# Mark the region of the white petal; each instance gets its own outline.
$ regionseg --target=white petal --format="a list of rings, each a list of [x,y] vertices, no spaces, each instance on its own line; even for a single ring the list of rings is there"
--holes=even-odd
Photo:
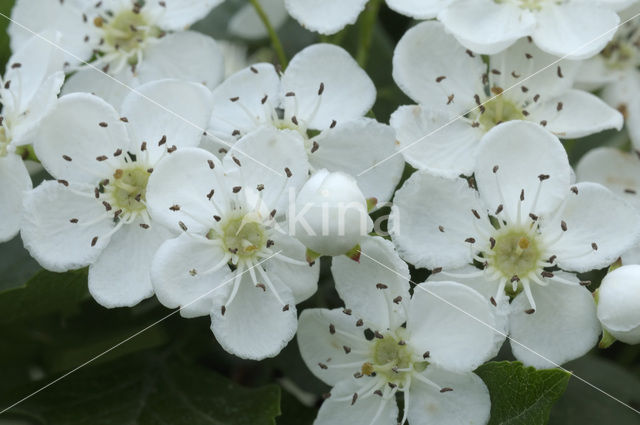
[[[225,170],[237,170],[241,177],[242,185],[254,190],[260,184],[264,185],[262,192],[262,198],[266,206],[277,209],[279,213],[284,213],[293,196],[306,180],[308,176],[309,164],[303,141],[299,133],[291,131],[282,131],[266,127],[257,130],[244,137],[232,147],[224,160]],[[241,166],[237,165],[233,158],[239,159]],[[288,169],[292,177],[287,177],[287,169]]]
[[[396,252],[392,243],[380,237],[366,237],[361,244],[361,253],[359,261],[355,261],[345,256],[335,257],[332,261],[331,271],[335,281],[336,289],[347,307],[353,310],[354,315],[365,320],[370,324],[378,326],[378,330],[382,331],[388,328],[395,329],[404,323],[406,319],[405,310],[410,297],[409,290],[409,272],[407,264],[402,261]],[[385,285],[383,289],[379,284]]]
[[[531,12],[511,2],[497,3],[492,0],[456,0],[439,14],[438,18],[445,26],[465,47],[482,54],[494,54],[502,51],[518,39],[530,34],[534,30],[535,18]]]
[[[20,49],[34,34],[41,33],[48,40],[67,51],[65,60],[73,64],[77,64],[82,60],[88,60],[92,54],[92,45],[84,41],[84,37],[94,31],[90,26],[82,21],[83,0],[76,1],[72,0],[62,2],[54,2],[47,0],[19,0],[13,8],[11,16],[13,22],[10,22],[8,30],[11,40],[11,48],[14,52]],[[57,32],[61,34],[61,38],[58,37]]]
[[[345,315],[342,309],[329,310],[313,308],[304,310],[300,316],[297,340],[302,358],[311,372],[328,385],[334,385],[360,371],[363,363],[367,361],[370,347],[365,337],[363,327],[356,327],[357,318],[353,315]],[[336,365],[341,365],[355,363],[354,367],[332,367]],[[351,348],[349,354],[343,347]],[[330,367],[324,368],[325,365]]]
[[[410,392],[410,402],[408,414],[409,422],[413,425],[484,425],[488,422],[491,408],[491,402],[489,392],[484,383],[477,375],[470,373],[456,374],[431,365],[424,372],[425,377],[440,386],[453,389],[453,391],[441,393],[436,389],[417,380],[413,380]]]
[[[247,3],[237,12],[230,19],[227,29],[232,35],[248,39],[258,39],[267,37],[268,33],[262,21],[257,14],[253,5]],[[284,23],[288,16],[287,12],[284,6],[284,0],[258,0],[267,16],[272,26],[276,29],[280,28]]]
[[[598,290],[597,316],[604,328],[618,340],[631,344],[640,344],[640,310],[638,306],[640,302],[640,288],[639,281],[640,266],[633,265],[618,268],[605,276]]]
[[[123,68],[119,73],[113,74],[107,74],[98,69],[87,67],[74,73],[67,79],[62,91],[64,95],[72,93],[89,93],[97,95],[109,103],[115,108],[119,109],[126,97],[132,89],[136,89],[139,84],[138,80],[133,75],[128,67]]]
[[[88,284],[90,293],[97,302],[107,308],[134,306],[144,299],[153,295],[154,291],[151,283],[150,272],[152,258],[158,248],[171,234],[159,225],[155,225],[147,229],[140,228],[138,221],[128,225],[113,235],[109,244],[102,252],[96,261],[89,268]]]
[[[387,0],[388,7],[401,14],[417,19],[428,19],[435,18],[439,12],[449,4],[451,3],[451,0]]]
[[[605,86],[599,94],[600,98],[612,107],[620,111],[624,111],[632,138],[633,143],[636,139],[631,128],[636,127],[635,122],[638,115],[637,107],[633,108],[632,106],[635,102],[635,100],[640,92],[640,72],[634,68],[621,72],[620,76],[614,76],[614,80]]]
[[[605,147],[599,147],[588,151],[581,159],[576,168],[577,180],[581,182],[592,182],[601,184],[620,196],[640,210],[640,162],[636,154],[625,152],[615,148]]]
[[[113,170],[107,161],[96,161],[97,157],[104,155],[110,156],[119,148],[125,151],[131,146],[124,124],[115,109],[97,96],[77,93],[62,97],[58,104],[42,122],[34,144],[35,153],[49,173],[58,179],[95,184],[99,180],[110,176]],[[65,160],[62,155],[70,157],[71,161]]]
[[[361,391],[368,382],[362,382],[352,379],[348,379],[341,382],[332,389],[330,398],[324,401],[318,413],[317,419],[315,420],[314,425],[336,425],[340,424],[359,425],[389,425],[397,423],[399,410],[395,397],[386,397],[382,398],[377,395],[370,395],[366,398],[360,397],[353,405],[351,396],[355,393]]]
[[[159,26],[164,29],[175,30],[183,30],[204,17],[215,7],[220,4],[224,0],[164,0],[166,11],[161,14],[161,18],[158,22]]]
[[[375,86],[366,73],[346,51],[338,46],[327,44],[315,44],[300,51],[291,61],[282,79],[282,96],[292,91],[296,96],[285,97],[285,110],[288,115],[294,115],[309,127],[316,129],[328,128],[335,119],[338,123],[364,116],[373,106],[376,96]],[[324,88],[320,90],[321,83]]]
[[[306,248],[298,241],[294,238],[276,231],[270,236],[273,241],[272,251],[281,252],[272,259],[265,261],[263,265],[269,276],[274,276],[288,286],[291,290],[295,299],[296,304],[306,300],[316,292],[320,268],[319,262],[310,267],[306,260]],[[281,256],[287,257],[301,263],[302,264],[293,264],[285,259],[283,260]]]
[[[19,231],[23,213],[23,200],[24,192],[32,188],[32,183],[28,172],[22,160],[18,155],[12,154],[8,154],[4,156],[0,156],[0,180],[2,184],[0,187],[0,217],[2,217],[0,224],[0,242],[4,242],[9,240],[16,236]]]
[[[161,245],[153,257],[151,265],[151,277],[154,289],[159,301],[168,308],[181,308],[180,314],[185,317],[195,317],[210,314],[214,308],[214,300],[225,299],[230,291],[233,280],[231,271],[226,264],[217,270],[210,271],[224,259],[224,254],[220,248],[203,239],[199,239],[185,233],[174,239],[168,240]]]
[[[149,179],[146,194],[147,205],[154,221],[161,223],[170,229],[179,232],[181,228],[179,221],[183,222],[191,233],[206,233],[211,229],[206,224],[215,215],[222,215],[215,205],[219,206],[222,210],[226,210],[227,201],[225,196],[226,188],[226,183],[220,162],[214,155],[202,149],[196,148],[185,148],[177,151],[162,160],[155,168]],[[176,204],[181,208],[177,211],[169,209]],[[215,191],[212,197],[214,203],[208,198],[211,190]],[[210,167],[209,160],[215,168]]]
[[[465,48],[458,43],[454,37],[447,33],[441,23],[431,21],[422,23],[408,30],[399,42],[394,52],[393,63],[393,77],[400,88],[418,103],[444,109],[451,109],[456,114],[466,113],[468,109],[475,106],[474,95],[483,93],[482,76],[486,68],[480,56],[468,54]]]
[[[93,197],[93,193],[79,194],[67,187],[54,181],[46,181],[32,191],[26,193],[24,200],[24,214],[21,234],[25,247],[30,253],[44,268],[58,272],[85,267],[95,261],[109,241],[109,232],[115,227],[112,218],[107,215],[101,202]],[[78,223],[70,223],[72,218],[78,218]]]
[[[517,220],[518,206],[521,202],[521,216],[525,217],[530,213],[541,215],[554,211],[567,195],[571,172],[566,152],[557,138],[536,124],[523,121],[510,121],[496,126],[485,135],[479,150],[475,175],[481,196],[491,211],[495,211],[498,206],[502,204],[507,215],[513,222]],[[541,182],[540,175],[548,175],[549,178]],[[521,194],[524,189],[524,202],[520,200]],[[540,192],[534,205],[539,187]],[[497,172],[492,171],[498,166]]]
[[[614,129],[621,130],[624,123],[622,114],[605,103],[596,96],[582,90],[570,90],[563,94],[540,104],[537,108],[529,110],[530,114],[528,119],[535,122],[546,121],[546,129],[561,138],[579,138],[608,129]]]
[[[599,184],[586,182],[577,184],[578,194],[570,193],[562,209],[554,220],[544,224],[542,231],[547,238],[560,237],[547,250],[558,256],[557,263],[562,269],[583,272],[605,267],[612,263],[623,253],[640,242],[640,212]],[[566,223],[567,231],[561,231],[561,219]]]
[[[228,142],[235,141],[236,137],[233,133],[237,130],[242,136],[257,128],[260,124],[270,122],[272,109],[279,106],[280,79],[273,65],[265,63],[259,63],[243,69],[232,75],[228,78],[213,91],[213,113],[207,131],[219,137]],[[222,146],[228,150],[229,145]]]
[[[203,34],[192,31],[185,31],[167,35],[147,48],[144,52],[144,59],[137,69],[137,74],[141,83],[170,78],[174,78],[201,84],[211,89],[215,88],[222,80],[224,76],[224,59],[222,51],[214,39]]]
[[[255,286],[249,277],[249,273],[244,273],[238,291],[232,303],[226,307],[225,315],[222,314],[221,305],[213,310],[211,316],[211,328],[217,340],[226,351],[244,359],[259,360],[276,356],[288,343],[295,335],[297,327],[297,316],[294,299],[291,291],[273,276],[269,276],[272,281],[281,300],[289,307],[285,309],[270,288],[265,289]]]
[[[601,330],[600,325],[596,317],[596,307],[591,293],[585,287],[551,283],[546,288],[534,284],[531,289],[536,304],[536,311],[532,315],[524,312],[530,308],[528,298],[523,294],[518,295],[512,303],[512,313],[510,317],[510,331],[512,351],[516,358],[527,365],[539,368],[552,368],[586,354],[596,343]]]
[[[285,5],[290,15],[294,18],[305,28],[323,34],[332,34],[337,32],[349,24],[355,23],[359,14],[363,10],[368,0],[285,0]]]
[[[404,161],[401,155],[396,155],[391,158],[395,151],[395,133],[390,127],[368,118],[362,118],[355,121],[348,121],[322,133],[314,139],[318,144],[318,149],[310,155],[310,163],[315,170],[324,169],[331,171],[341,171],[354,176],[365,198],[376,198],[379,203],[389,201],[402,175],[404,168]]]
[[[407,180],[401,189],[396,192],[389,225],[390,232],[402,258],[414,265],[432,269],[438,267],[460,267],[472,261],[472,250],[465,240],[471,237],[478,239],[477,231],[472,221],[477,219],[472,215],[472,209],[482,213],[484,209],[478,198],[477,192],[469,187],[464,179],[449,179],[431,175],[426,172],[417,171]]]
[[[409,305],[407,329],[410,335],[407,342],[419,353],[430,352],[429,362],[450,371],[461,372],[472,371],[487,360],[494,350],[494,340],[497,328],[493,308],[481,294],[467,286],[459,283],[442,281],[423,283],[414,288],[414,294]]]
[[[475,160],[480,140],[485,132],[479,128],[473,128],[465,119],[458,119],[454,121],[455,115],[448,112],[414,105],[412,106],[402,106],[392,114],[390,121],[391,125],[396,131],[398,142],[397,148],[408,163],[415,168],[428,171],[433,174],[451,178],[461,175],[472,175],[475,168]]]
[[[145,84],[139,87],[135,93],[130,93],[125,100],[121,109],[123,116],[127,117],[129,123],[127,127],[132,141],[136,143],[148,142],[148,149],[151,155],[149,160],[153,163],[167,147],[175,146],[179,148],[197,146],[206,127],[210,116],[212,105],[212,100],[210,90],[200,84],[177,80],[162,80]],[[158,142],[166,135],[166,146],[159,146]]]
[[[609,9],[584,2],[572,2],[559,5],[549,4],[536,13],[537,25],[532,35],[535,42],[542,50],[557,56],[565,56],[570,59],[583,59],[588,58],[600,52],[613,37],[620,19],[616,13]]]

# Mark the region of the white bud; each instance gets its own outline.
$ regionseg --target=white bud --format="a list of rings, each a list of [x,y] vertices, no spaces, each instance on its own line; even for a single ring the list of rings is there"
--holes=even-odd
[[[617,339],[628,344],[640,344],[640,265],[628,265],[616,269],[605,276],[598,291],[598,298],[597,315],[604,329]]]
[[[371,231],[373,224],[368,214],[367,203],[354,178],[347,174],[340,172],[330,172],[324,169],[315,173],[300,190],[295,201],[294,210],[289,210],[290,231],[308,248],[320,254],[333,256],[345,254],[359,243],[361,239]]]

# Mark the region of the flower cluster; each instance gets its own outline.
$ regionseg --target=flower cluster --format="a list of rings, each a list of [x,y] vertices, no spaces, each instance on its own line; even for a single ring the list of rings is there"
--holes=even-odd
[[[328,38],[299,50],[287,65],[230,56],[224,43],[187,28],[210,13],[223,0],[92,0],[17,0],[9,29],[13,54],[0,81],[0,180],[0,242],[20,234],[26,250],[47,270],[61,272],[88,267],[88,288],[95,301],[106,308],[131,307],[150,297],[187,318],[210,316],[213,336],[228,353],[257,361],[276,356],[296,337],[303,361],[320,380],[333,387],[319,411],[316,424],[487,424],[493,400],[475,368],[495,357],[507,339],[515,359],[535,368],[553,368],[584,355],[602,339],[639,343],[640,167],[636,154],[609,147],[590,150],[573,171],[564,142],[627,126],[633,147],[640,148],[640,25],[638,4],[628,0],[386,0],[389,9],[418,20],[395,45],[390,77],[415,105],[396,104],[387,124],[371,113],[379,94],[373,80],[347,50]],[[274,30],[289,14],[307,29],[330,35],[355,22],[363,9],[380,7],[363,0],[253,0],[230,19],[230,33],[254,39]],[[297,306],[315,296],[322,263],[329,266],[342,308],[307,308],[299,314]],[[51,177],[34,188],[24,160],[37,160]],[[597,292],[583,274],[614,265]],[[427,280],[416,282],[409,268],[427,270]]]

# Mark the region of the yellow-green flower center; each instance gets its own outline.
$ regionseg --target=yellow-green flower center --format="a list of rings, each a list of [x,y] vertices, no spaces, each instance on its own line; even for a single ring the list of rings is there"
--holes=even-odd
[[[428,365],[428,362],[424,361],[415,362],[415,357],[413,352],[405,342],[396,335],[386,334],[381,339],[377,338],[373,340],[371,361],[363,364],[361,370],[361,374],[371,376],[374,374],[384,377],[388,382],[395,383],[401,383],[405,382],[407,375],[415,371],[420,372],[424,371]]]
[[[125,169],[117,169],[105,189],[110,195],[110,202],[113,208],[117,210],[122,210],[128,213],[136,213],[146,210],[145,202],[146,190],[150,173],[140,165]]]
[[[501,93],[494,98],[484,104],[479,110],[480,114],[477,120],[482,126],[487,131],[500,123],[515,120],[523,120],[525,117],[521,108],[511,101],[506,99]]]
[[[638,47],[630,44],[629,42],[621,40],[614,40],[607,45],[600,54],[605,59],[605,63],[608,68],[616,70],[624,69],[630,65],[633,65],[637,52]]]
[[[542,250],[536,237],[529,231],[525,228],[519,228],[513,229],[505,228],[495,236],[495,244],[492,250],[487,253],[487,262],[507,280],[511,279],[515,276],[521,279],[527,278],[539,270],[539,264],[542,259]]]
[[[128,9],[120,12],[110,19],[105,19],[101,17],[97,17],[94,21],[95,25],[103,30],[103,34],[104,43],[116,50],[121,51],[130,56],[128,61],[130,65],[135,65],[137,61],[136,53],[144,47],[146,41],[150,38],[158,38],[163,32],[158,28],[149,24],[144,14],[140,11],[133,11]]]
[[[241,258],[245,259],[253,257],[267,244],[267,233],[260,217],[255,213],[235,216],[225,219],[221,224],[221,235],[214,230],[210,230],[207,236],[210,239],[221,239],[225,249]]]

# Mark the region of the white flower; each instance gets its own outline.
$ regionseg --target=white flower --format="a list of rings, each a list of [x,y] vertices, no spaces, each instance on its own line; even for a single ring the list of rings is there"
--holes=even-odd
[[[573,59],[584,59],[595,55],[613,38],[614,30],[620,19],[614,10],[630,2],[626,0],[564,0],[560,1],[538,0],[508,0],[499,2],[492,0],[453,0],[438,13],[438,18],[445,26],[465,47],[482,54],[495,54],[505,49],[522,37],[530,36],[537,46],[542,50],[555,56],[566,56]]]
[[[319,254],[334,256],[344,254],[355,247],[364,236],[371,231],[373,224],[368,214],[367,202],[353,177],[341,172],[335,172],[331,173],[324,169],[315,173],[300,190],[295,200],[295,209],[290,212],[289,221],[295,225],[295,236],[308,248]]]
[[[458,283],[450,282],[423,283],[414,288],[413,297],[409,293],[409,273],[407,265],[396,254],[391,243],[380,238],[371,238],[363,242],[361,262],[357,263],[343,257],[333,258],[332,270],[337,289],[347,308],[343,310],[307,309],[301,315],[297,340],[304,360],[315,375],[333,388],[320,409],[315,425],[351,424],[356,425],[389,425],[404,424],[407,418],[412,425],[486,424],[489,418],[490,402],[487,386],[472,371],[490,357],[494,347],[493,341],[495,320],[489,305],[478,292]],[[404,416],[400,421],[395,395],[403,392]]]
[[[630,344],[640,344],[640,265],[629,265],[620,267],[607,274],[602,281],[598,290],[597,315],[605,330],[618,340]]]
[[[4,77],[0,79],[0,183],[0,215],[2,219],[0,226],[0,243],[12,238],[18,233],[22,216],[23,193],[32,188],[32,183],[19,151],[20,147],[32,142],[33,135],[40,121],[49,111],[54,104],[64,80],[63,65],[63,56],[44,41],[35,37],[26,42],[24,46],[9,59]]]
[[[206,124],[211,109],[211,96],[209,90],[199,84],[170,80],[164,80],[140,86],[141,95],[133,93],[127,97],[119,113],[96,95],[74,94],[61,97],[59,103],[42,122],[34,143],[35,152],[45,168],[58,181],[46,181],[25,196],[24,221],[21,233],[26,248],[42,266],[53,271],[62,271],[89,266],[89,289],[96,301],[107,307],[130,306],[153,294],[149,273],[152,255],[161,242],[171,235],[168,231],[154,222],[147,209],[145,194],[149,176],[158,161],[178,146],[196,146],[200,140],[202,127]],[[155,101],[179,115],[181,119],[147,100]]]
[[[281,78],[272,65],[263,63],[254,65],[232,76],[214,90],[214,112],[208,131],[231,144],[256,128],[269,127],[283,130],[294,130],[300,133],[313,171],[325,168],[331,171],[341,171],[354,176],[392,155],[395,148],[395,135],[390,127],[363,116],[371,109],[376,97],[375,86],[371,80],[346,51],[339,47],[326,44],[316,44],[304,49],[295,56]],[[403,160],[397,156],[357,178],[359,187],[367,198],[373,197],[382,202],[390,198],[403,170]],[[214,152],[226,150],[226,146],[215,145],[207,147]]]
[[[293,338],[297,328],[296,304],[311,296],[316,290],[319,266],[309,266],[305,259],[305,246],[281,230],[278,223],[285,212],[289,191],[298,189],[307,178],[308,164],[299,136],[293,132],[283,133],[270,129],[263,129],[253,133],[235,145],[224,159],[224,167],[214,155],[202,149],[186,149],[179,151],[158,165],[150,179],[147,200],[153,216],[173,229],[182,231],[181,235],[162,244],[153,260],[152,279],[159,300],[169,308],[181,307],[183,317],[211,315],[213,333],[224,349],[243,358],[258,359],[274,356]]]
[[[108,75],[88,66],[79,66],[79,71],[70,77],[64,89],[64,93],[87,92],[97,94],[118,108],[127,93],[127,88],[113,80],[110,76],[127,85],[135,87],[146,82],[167,78],[176,78],[202,83],[213,89],[222,79],[225,71],[221,51],[213,39],[200,33],[184,30],[205,15],[222,0],[185,1],[181,0],[149,0],[142,6],[131,0],[105,0],[98,2],[83,0],[70,0],[62,2],[46,0],[18,0],[12,12],[12,19],[19,24],[11,23],[9,30],[12,48],[16,48],[23,43],[28,32],[21,25],[36,33],[46,30],[54,30],[62,33],[62,39],[57,43],[68,52],[67,61],[75,66],[95,55],[92,65],[103,70]]]
[[[228,30],[232,35],[248,39],[258,39],[266,37],[268,33],[262,21],[258,15],[254,7],[250,2],[246,2],[230,19],[228,25]],[[284,4],[284,0],[258,0],[268,18],[270,23],[276,30],[284,24],[288,17]]]
[[[589,151],[581,159],[576,168],[576,177],[578,181],[599,183],[608,188],[620,197],[640,211],[640,161],[637,154],[624,152],[614,148],[600,147]],[[640,264],[640,243],[622,254],[621,258],[623,264]]]
[[[539,50],[527,39],[520,40],[506,51],[490,56],[488,66],[481,57],[464,48],[436,22],[424,22],[407,31],[396,47],[393,63],[393,76],[400,88],[420,105],[402,106],[392,115],[391,124],[397,132],[398,146],[407,162],[416,168],[451,177],[461,174],[469,175],[474,168],[481,137],[492,128],[500,123],[512,120],[526,120],[538,123],[559,137],[577,138],[610,128],[622,128],[623,120],[622,115],[588,92],[572,89],[579,62],[565,60],[531,76],[554,62],[555,58]]]
[[[640,240],[640,214],[603,186],[592,183],[580,183],[570,187],[571,172],[566,153],[559,140],[536,124],[514,121],[497,126],[486,135],[479,150],[474,175],[478,190],[471,188],[465,179],[438,177],[423,171],[416,172],[396,194],[390,221],[391,235],[404,259],[419,267],[426,267],[434,270],[434,279],[452,279],[469,284],[484,294],[499,310],[509,314],[509,333],[517,343],[511,343],[514,355],[527,364],[539,367],[551,367],[583,355],[596,343],[600,328],[595,315],[595,305],[590,292],[582,286],[574,274],[562,271],[584,272],[608,266]]]

